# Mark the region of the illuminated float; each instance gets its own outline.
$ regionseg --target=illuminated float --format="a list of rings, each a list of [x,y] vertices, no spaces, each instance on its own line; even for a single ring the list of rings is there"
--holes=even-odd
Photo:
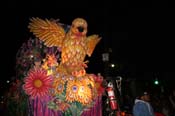
[[[28,97],[28,108],[30,109],[28,113],[34,116],[98,116],[102,116],[102,112],[101,99],[104,89],[101,85],[104,78],[100,75],[90,74],[86,72],[87,65],[88,61],[85,60],[86,55],[91,56],[96,46],[101,38],[97,35],[86,36],[88,26],[86,20],[81,18],[77,18],[73,21],[71,26],[66,31],[61,24],[53,20],[44,19],[36,18],[31,18],[29,25],[30,33],[31,31],[36,38],[35,42],[36,41],[43,45],[37,53],[39,53],[39,55],[36,54],[34,55],[29,54],[33,61],[27,65],[34,64],[27,71],[25,77],[22,79],[23,81],[22,87],[25,93]],[[42,56],[40,53],[42,48],[47,49]]]

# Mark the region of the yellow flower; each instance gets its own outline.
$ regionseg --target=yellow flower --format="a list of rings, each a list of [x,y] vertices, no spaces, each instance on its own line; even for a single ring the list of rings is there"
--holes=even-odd
[[[66,99],[68,102],[72,102],[77,100],[78,98],[78,93],[80,85],[81,84],[77,82],[79,81],[73,80],[72,81],[68,81],[67,83],[66,94]]]

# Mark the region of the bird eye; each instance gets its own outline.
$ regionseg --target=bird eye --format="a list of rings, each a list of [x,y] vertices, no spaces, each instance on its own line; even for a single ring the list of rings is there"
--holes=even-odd
[[[84,28],[80,26],[81,27],[77,27],[77,29],[80,31],[78,32],[83,32]]]

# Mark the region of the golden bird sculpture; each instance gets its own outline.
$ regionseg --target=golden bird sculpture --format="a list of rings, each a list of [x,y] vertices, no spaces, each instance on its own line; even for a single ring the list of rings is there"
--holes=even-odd
[[[34,35],[44,42],[44,44],[48,47],[56,46],[57,47],[61,49],[61,60],[60,64],[62,68],[63,67],[66,68],[67,72],[75,76],[81,76],[86,74],[85,68],[87,67],[85,59],[86,54],[87,55],[90,57],[93,52],[95,47],[100,40],[101,38],[97,35],[96,34],[89,36],[87,36],[87,28],[88,26],[86,20],[82,18],[77,18],[73,20],[69,31],[67,32],[65,32],[64,28],[60,25],[54,21],[51,21],[47,19],[44,20],[39,18],[31,18],[31,21],[28,26],[30,30],[31,33],[32,31]]]
[[[38,38],[44,42],[44,43],[47,47],[51,47],[55,46],[59,48],[61,51],[61,60],[59,64],[57,65],[57,69],[56,73],[54,73],[55,76],[53,85],[54,91],[54,95],[63,93],[66,86],[65,100],[69,102],[79,101],[80,103],[85,104],[89,104],[95,96],[94,97],[95,87],[95,82],[92,75],[90,74],[86,74],[86,70],[87,66],[85,59],[86,55],[91,56],[97,44],[101,39],[98,35],[94,34],[94,35],[87,36],[88,26],[88,25],[85,19],[81,18],[77,18],[73,20],[69,30],[66,32],[62,26],[58,23],[52,20],[53,21],[46,19],[45,20],[38,18],[32,18],[31,17],[30,22],[28,27],[33,34]]]

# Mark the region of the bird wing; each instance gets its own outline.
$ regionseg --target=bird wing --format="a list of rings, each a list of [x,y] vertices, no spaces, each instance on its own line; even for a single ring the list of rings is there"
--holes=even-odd
[[[62,46],[62,42],[65,36],[65,32],[63,28],[64,27],[62,27],[55,22],[53,21],[49,21],[48,19],[44,20],[39,18],[31,18],[30,21],[32,22],[30,22],[28,27],[33,34],[37,37],[44,42],[44,44],[48,47],[56,46],[61,48]]]
[[[94,50],[96,45],[97,45],[97,43],[102,39],[97,35],[90,35],[92,36],[88,36],[86,40],[87,50],[87,55],[90,57]]]

